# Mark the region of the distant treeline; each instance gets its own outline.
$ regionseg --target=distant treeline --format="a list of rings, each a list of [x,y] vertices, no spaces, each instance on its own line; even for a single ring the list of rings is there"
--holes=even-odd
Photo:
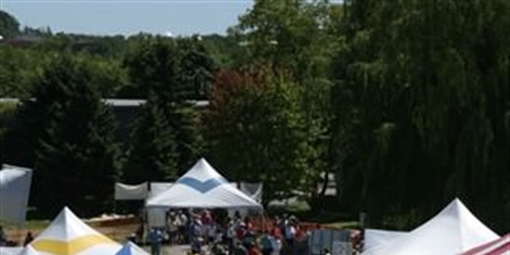
[[[303,195],[317,212],[325,209],[341,211],[355,216],[360,212],[368,213],[370,227],[409,229],[429,218],[455,197],[459,197],[482,221],[501,233],[510,230],[510,2],[481,0],[441,1],[344,0],[340,5],[324,0],[255,1],[252,9],[243,14],[227,34],[173,38],[142,34],[126,38],[121,36],[101,37],[51,33],[51,29],[21,31],[15,18],[2,11],[0,19],[0,31],[6,31],[0,49],[0,97],[19,97],[24,100],[20,106],[2,105],[0,116],[2,123],[15,123],[9,128],[1,125],[1,162],[35,168],[35,176],[31,202],[40,212],[52,214],[66,204],[85,215],[92,215],[112,208],[113,181],[132,182],[173,180],[203,155],[229,179],[264,182],[264,201],[296,195]],[[147,99],[131,129],[130,139],[118,143],[114,138],[115,125],[110,109],[99,101],[103,96]],[[338,190],[335,204],[325,199],[324,172],[335,172]],[[200,111],[186,103],[191,99],[209,100],[209,105]]]

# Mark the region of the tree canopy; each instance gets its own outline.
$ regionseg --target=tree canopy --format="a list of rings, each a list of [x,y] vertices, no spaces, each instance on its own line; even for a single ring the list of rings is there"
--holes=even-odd
[[[19,23],[17,19],[15,17],[8,13],[2,10],[0,10],[0,34],[3,38],[8,39],[17,36],[19,33]]]
[[[453,198],[458,197],[489,226],[502,233],[510,229],[510,167],[508,159],[510,140],[510,1],[464,0],[397,1],[389,0],[345,0],[340,3],[323,0],[291,0],[279,1],[257,0],[224,35],[200,35],[172,38],[146,34],[98,37],[27,29],[20,31],[15,18],[2,11],[0,31],[12,31],[5,38],[28,32],[38,36],[39,40],[16,44],[4,39],[0,45],[0,96],[23,98],[20,106],[8,106],[0,112],[3,125],[0,133],[2,162],[32,167],[45,176],[35,182],[51,179],[66,186],[63,172],[73,180],[83,176],[106,187],[117,177],[120,164],[123,180],[133,182],[175,178],[204,155],[231,180],[264,181],[265,200],[297,195],[306,197],[314,209],[330,205],[355,218],[359,212],[368,212],[369,228],[411,229],[433,215]],[[119,141],[126,150],[119,158],[110,131],[115,129],[108,111],[100,102],[101,96],[146,99],[136,120],[129,127],[130,138]],[[73,194],[59,194],[59,201],[70,201],[81,208],[93,202],[107,201],[111,191],[103,190],[101,194],[82,186]],[[334,173],[338,195],[329,203],[320,203],[327,183],[326,173]],[[52,211],[42,201],[49,198],[41,196],[34,201],[40,210]],[[99,169],[107,174],[100,180],[94,177]],[[72,201],[73,195],[87,202]]]

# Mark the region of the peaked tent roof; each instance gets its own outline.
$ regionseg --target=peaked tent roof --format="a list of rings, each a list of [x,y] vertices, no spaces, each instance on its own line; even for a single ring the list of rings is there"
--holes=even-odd
[[[39,255],[40,253],[35,250],[32,246],[29,245],[25,247],[18,255]]]
[[[364,236],[364,244],[363,246],[366,251],[376,249],[383,247],[387,244],[405,236],[409,233],[407,232],[399,231],[395,231],[375,229],[365,229]]]
[[[115,255],[149,255],[149,253],[145,251],[141,248],[135,244],[131,242],[127,242]]]
[[[463,204],[458,198],[449,204],[449,205],[433,218],[408,234],[374,250],[367,250],[363,255],[406,255],[410,254],[431,255],[454,255],[468,250],[476,246],[498,238],[498,235],[488,228],[474,216]]]
[[[159,195],[148,199],[147,202],[147,207],[169,207],[192,208],[241,208],[245,207],[258,208],[263,208],[260,204],[233,186],[222,176],[202,157],[188,172],[178,179],[174,185]]]
[[[31,246],[42,255],[87,255],[110,254],[115,254],[122,246],[91,228],[83,222],[69,209],[65,207],[47,228],[31,242]]]
[[[510,233],[509,233],[502,237],[487,243],[485,243],[461,254],[462,255],[497,255],[510,254]]]

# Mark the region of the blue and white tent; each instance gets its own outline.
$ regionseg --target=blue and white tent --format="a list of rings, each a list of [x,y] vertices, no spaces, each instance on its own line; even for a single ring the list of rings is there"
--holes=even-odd
[[[262,205],[257,202],[232,185],[202,158],[185,174],[177,180],[173,186],[157,196],[148,199],[146,205],[148,208],[155,207],[192,208],[247,208],[262,209]]]
[[[127,242],[115,255],[149,255],[149,253],[145,251],[141,248],[135,244],[131,242]]]

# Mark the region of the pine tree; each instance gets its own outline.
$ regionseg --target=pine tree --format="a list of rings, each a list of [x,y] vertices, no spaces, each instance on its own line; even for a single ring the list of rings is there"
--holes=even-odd
[[[84,215],[92,216],[110,209],[108,205],[112,198],[112,188],[118,176],[117,155],[117,146],[114,142],[114,135],[115,125],[112,113],[101,101],[101,97],[96,88],[91,82],[94,73],[86,64],[80,63],[68,56],[55,60],[45,69],[43,75],[37,82],[38,89],[33,97],[39,107],[45,108],[47,125],[39,139],[39,145],[36,151],[35,174],[35,186],[34,199],[35,205],[41,212],[53,215],[64,206],[69,206]],[[52,94],[47,91],[58,91],[63,92]],[[32,104],[26,107],[34,107]]]
[[[143,109],[141,120],[135,125],[133,135],[133,144],[128,156],[125,176],[126,180],[135,182],[146,181],[150,178],[162,178],[167,179],[176,173],[181,174],[190,167],[198,158],[202,150],[202,138],[197,126],[197,114],[189,102],[190,95],[194,94],[197,85],[195,81],[199,81],[202,85],[207,81],[207,77],[195,72],[200,62],[195,61],[194,55],[186,43],[181,44],[179,49],[173,41],[163,38],[152,38],[148,37],[139,42],[127,56],[124,62],[129,74],[130,78],[142,95],[147,95],[149,105]],[[154,174],[136,173],[134,171],[142,171],[146,168],[153,169]],[[149,141],[156,141],[165,145],[148,145]],[[166,168],[170,167],[180,170],[177,172]],[[147,127],[155,128],[155,130],[147,130]],[[164,162],[167,166],[157,166]],[[133,151],[138,150],[138,154]],[[167,155],[176,153],[172,156]],[[154,181],[158,179],[150,179]]]
[[[123,178],[126,182],[133,184],[148,181],[158,181],[175,179],[177,166],[177,156],[176,131],[168,122],[162,110],[156,101],[157,96],[153,93],[149,93],[149,97],[147,103],[143,106],[141,114],[136,123],[132,134],[131,145],[128,154],[128,159],[124,173]]]

